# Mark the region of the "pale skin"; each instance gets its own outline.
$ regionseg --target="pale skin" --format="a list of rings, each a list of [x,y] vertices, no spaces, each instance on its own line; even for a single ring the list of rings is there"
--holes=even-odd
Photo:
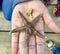
[[[58,28],[56,24],[54,22],[50,16],[49,12],[48,11],[45,6],[40,2],[42,1],[29,1],[31,2],[27,2],[21,3],[15,6],[12,16],[12,22],[11,20],[12,26],[12,30],[18,27],[20,27],[25,24],[23,22],[21,18],[21,17],[18,12],[19,11],[21,11],[22,12],[24,16],[26,16],[28,21],[31,22],[34,18],[35,17],[39,14],[42,13],[43,14],[43,18],[41,17],[40,19],[36,24],[35,28],[40,32],[43,34],[44,34],[44,22],[48,27],[48,28],[52,30],[52,31],[56,33],[60,33],[60,28]],[[28,51],[25,41],[26,37],[25,39],[25,31],[20,32],[12,33],[12,54],[28,54],[27,51]],[[45,54],[45,42],[43,38],[39,38],[37,35],[36,37],[33,35],[31,35],[29,41],[30,41],[29,44],[29,54],[36,54],[36,50],[37,50],[37,54]],[[31,18],[26,15],[27,9],[28,11],[31,7],[34,11],[33,14],[33,18]],[[36,44],[35,46],[35,40],[37,44],[37,48],[35,48]],[[18,43],[19,41],[19,45]],[[43,21],[43,19],[44,19],[44,20]],[[54,29],[53,30],[53,28],[54,28]],[[18,48],[19,48],[19,49],[18,50]]]

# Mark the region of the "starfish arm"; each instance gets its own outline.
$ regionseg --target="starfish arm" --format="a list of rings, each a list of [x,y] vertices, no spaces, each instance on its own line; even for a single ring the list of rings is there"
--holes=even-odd
[[[30,36],[29,29],[27,27],[26,30],[25,36],[28,37]],[[26,39],[28,39],[27,37]]]
[[[26,26],[25,35],[26,41],[25,39],[26,46],[28,50],[27,49],[27,54],[29,54],[29,41],[30,35],[28,26],[27,28]]]
[[[41,38],[44,38],[44,35],[42,34],[37,30],[33,27],[31,27],[33,31],[34,34]]]
[[[39,14],[38,16],[34,18],[34,20],[30,23],[33,25],[35,25],[39,20],[41,16],[42,18],[42,14]]]
[[[21,17],[24,22],[25,25],[29,23],[25,16],[19,11],[19,13]]]
[[[36,29],[35,33],[36,35],[42,38],[44,38],[44,35],[43,35],[38,31]]]
[[[27,44],[29,41],[29,35],[30,37],[29,29],[30,28],[26,27],[25,35]]]
[[[26,26],[21,26],[23,27],[19,27],[17,28],[12,30],[11,33],[18,32],[26,29]]]

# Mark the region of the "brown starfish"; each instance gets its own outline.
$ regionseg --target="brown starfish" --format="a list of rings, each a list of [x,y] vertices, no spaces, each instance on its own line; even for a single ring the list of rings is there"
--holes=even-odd
[[[24,30],[28,30],[26,29],[30,30],[29,29],[33,31],[33,35],[34,34],[42,38],[45,36],[39,32],[39,31],[34,28],[36,27],[34,27],[36,23],[42,15],[43,14],[38,15],[32,22],[28,22],[28,21],[24,15],[19,11],[19,13],[21,16],[22,20],[23,20],[25,25],[21,27],[19,27],[11,31],[11,33],[18,32]]]

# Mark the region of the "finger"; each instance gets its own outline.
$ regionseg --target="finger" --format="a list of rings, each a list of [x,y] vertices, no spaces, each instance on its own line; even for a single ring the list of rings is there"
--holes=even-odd
[[[19,48],[20,54],[27,54],[27,46],[26,42],[25,31],[21,32],[20,31],[19,43]]]
[[[17,54],[20,54],[19,49]]]
[[[38,38],[40,37],[36,36],[37,46],[37,54],[45,54],[45,40],[42,38]]]
[[[12,16],[12,21],[11,22],[12,26],[12,30],[16,28],[21,26],[21,23],[22,21],[19,16],[17,9],[14,9]],[[19,32],[15,33],[12,34],[12,38],[11,42],[12,40],[11,44],[12,50],[12,54],[16,54],[18,51],[18,49],[19,45],[18,47],[19,37]]]
[[[30,36],[29,48],[29,54],[36,54],[35,42],[35,37],[34,36]]]
[[[40,35],[40,37],[36,36],[37,46],[37,54],[45,54],[45,44],[44,35]],[[35,28],[42,34],[44,34],[43,23],[42,19],[41,17],[37,23]],[[41,38],[42,37],[44,38]]]

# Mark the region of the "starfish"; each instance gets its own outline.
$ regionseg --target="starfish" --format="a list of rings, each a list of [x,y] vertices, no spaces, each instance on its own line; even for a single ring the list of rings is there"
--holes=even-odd
[[[25,25],[21,27],[19,27],[15,29],[12,30],[11,33],[17,32],[21,31],[26,30],[26,34],[30,34],[28,33],[30,29],[32,31],[34,32],[32,33],[42,38],[45,36],[39,32],[39,31],[34,28],[36,27],[34,27],[36,23],[42,15],[43,14],[39,14],[37,17],[36,16],[32,22],[28,22],[28,21],[24,15],[19,11],[19,13],[21,17],[24,22]],[[28,32],[27,33],[27,31],[28,31]]]

